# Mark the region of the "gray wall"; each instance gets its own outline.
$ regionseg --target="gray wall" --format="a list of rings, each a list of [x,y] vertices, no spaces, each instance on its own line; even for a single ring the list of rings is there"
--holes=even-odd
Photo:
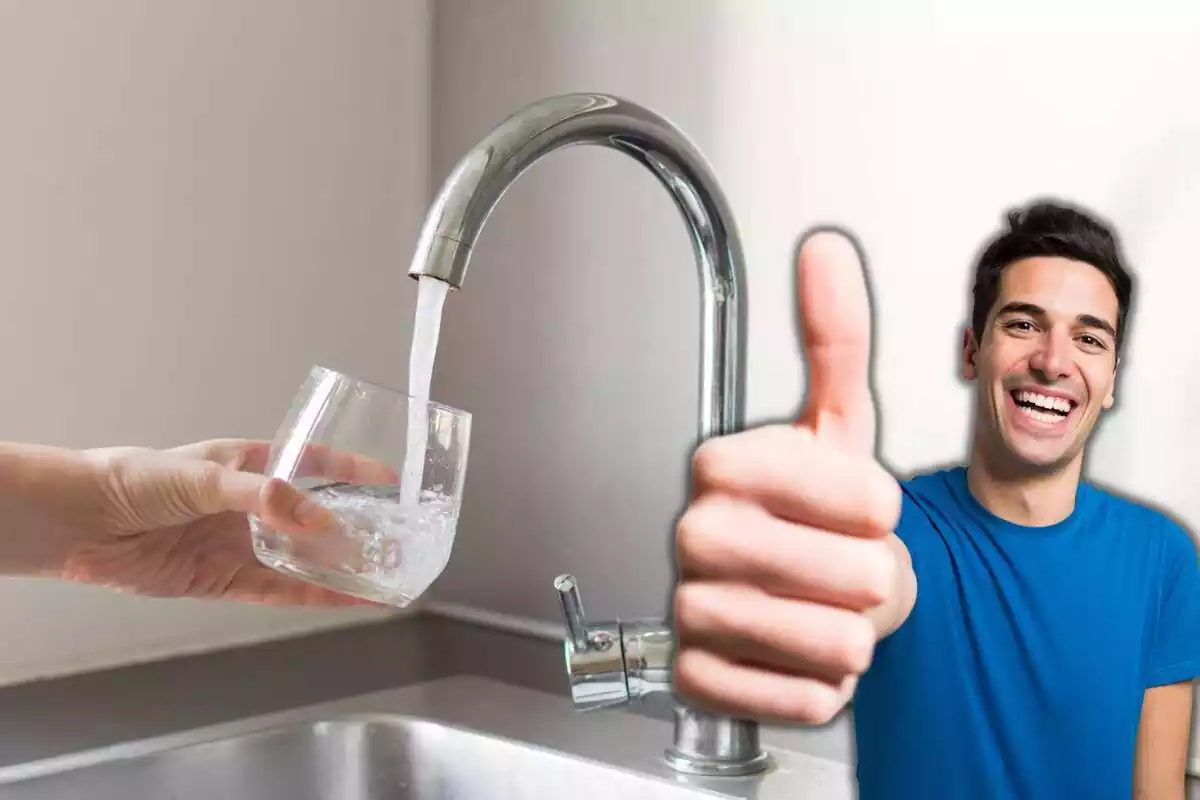
[[[314,361],[404,387],[414,294],[405,270],[428,199],[429,8],[425,0],[205,0],[201,2],[0,0],[0,282],[0,330],[6,379],[0,398],[0,438],[79,447],[124,444],[163,446],[216,436],[270,437]],[[360,614],[272,611],[235,605],[156,602],[41,581],[4,580],[0,590],[0,684],[282,636],[368,617]]]

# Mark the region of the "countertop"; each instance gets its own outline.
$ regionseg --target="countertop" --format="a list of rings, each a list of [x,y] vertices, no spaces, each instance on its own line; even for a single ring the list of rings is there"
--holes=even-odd
[[[656,782],[700,790],[724,797],[781,800],[802,797],[818,800],[852,800],[855,794],[851,768],[844,763],[783,748],[775,736],[764,735],[763,743],[771,752],[773,767],[763,775],[746,778],[700,778],[679,776],[668,768],[661,757],[672,731],[670,723],[621,710],[579,714],[565,698],[476,676],[456,676],[345,699],[108,748],[0,769],[0,790],[8,782],[151,753],[277,728],[334,720],[412,718],[474,731],[593,765],[603,765]]]
[[[68,677],[0,688],[0,767],[230,722],[256,716],[284,714],[346,700],[371,705],[391,691],[453,676],[476,676],[549,695],[568,707],[560,644],[461,621],[420,615],[281,641]],[[850,711],[818,729],[763,726],[762,741],[768,748],[781,748],[844,767],[849,776],[854,753]],[[669,705],[647,704],[624,711],[593,712],[590,716],[616,714],[641,717],[647,723],[637,729],[653,743],[649,756],[654,759],[670,741]],[[1200,800],[1200,785],[1189,779],[1188,799]],[[1200,771],[1200,763],[1193,759],[1190,769]]]

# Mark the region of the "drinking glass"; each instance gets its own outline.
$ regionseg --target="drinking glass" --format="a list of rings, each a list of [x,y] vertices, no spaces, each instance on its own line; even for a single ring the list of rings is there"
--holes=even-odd
[[[468,458],[471,418],[468,413],[316,365],[302,385],[272,444],[266,474],[288,482],[331,511],[336,522],[333,528],[299,534],[269,529],[261,519],[250,516],[254,551],[260,562],[278,571],[353,596],[404,608],[428,590],[447,565],[455,538]]]

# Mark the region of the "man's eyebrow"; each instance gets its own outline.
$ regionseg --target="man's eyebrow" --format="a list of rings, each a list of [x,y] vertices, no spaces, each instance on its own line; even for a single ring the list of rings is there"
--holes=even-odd
[[[1045,310],[1033,303],[1016,301],[1005,304],[997,311],[997,317],[1009,313],[1025,313],[1034,316],[1045,316]]]
[[[1078,322],[1085,326],[1100,329],[1115,339],[1116,335],[1115,326],[1103,319],[1094,315],[1088,314],[1082,314],[1077,317]]]

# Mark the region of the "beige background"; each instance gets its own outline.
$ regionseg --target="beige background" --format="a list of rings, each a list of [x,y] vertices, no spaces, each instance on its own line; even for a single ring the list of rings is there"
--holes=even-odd
[[[793,322],[791,248],[802,229],[831,219],[856,229],[871,256],[880,343],[874,372],[884,412],[883,454],[902,471],[961,456],[969,397],[954,375],[971,256],[1007,206],[1046,191],[1082,200],[1117,218],[1143,281],[1141,305],[1117,410],[1097,443],[1092,472],[1170,504],[1191,523],[1198,520],[1187,397],[1169,382],[1195,369],[1188,326],[1196,273],[1190,231],[1197,209],[1196,107],[1189,84],[1200,71],[1200,18],[1165,2],[1142,2],[1134,15],[1075,0],[1024,0],[990,13],[931,1],[849,3],[531,0],[291,0],[137,1],[0,0],[0,260],[7,387],[0,399],[0,437],[80,446],[121,443],[166,444],[214,435],[268,436],[313,361],[403,386],[415,286],[403,275],[432,189],[473,141],[517,106],[555,92],[600,89],[639,101],[677,121],[714,163],[737,212],[749,262],[749,422],[790,415],[803,392]],[[483,234],[465,291],[448,299],[434,394],[477,415],[465,510],[454,560],[434,595],[456,607],[512,616],[551,631],[559,618],[550,581],[562,570],[577,573],[591,615],[659,614],[670,589],[670,527],[681,502],[686,454],[696,426],[697,279],[681,221],[655,181],[615,153],[573,149],[546,160],[506,195]],[[136,600],[70,586],[0,582],[0,683],[298,632],[364,617]]]
[[[314,361],[404,386],[414,288],[404,271],[428,198],[429,11],[424,2],[324,2],[320,0],[106,0],[97,4],[61,0],[0,0],[0,335],[5,379],[0,398],[0,437],[80,447],[124,443],[156,446],[224,435],[270,438],[306,372]],[[0,584],[0,683],[294,633],[361,619],[362,615],[268,611],[240,606],[140,600],[86,588],[11,580]]]

